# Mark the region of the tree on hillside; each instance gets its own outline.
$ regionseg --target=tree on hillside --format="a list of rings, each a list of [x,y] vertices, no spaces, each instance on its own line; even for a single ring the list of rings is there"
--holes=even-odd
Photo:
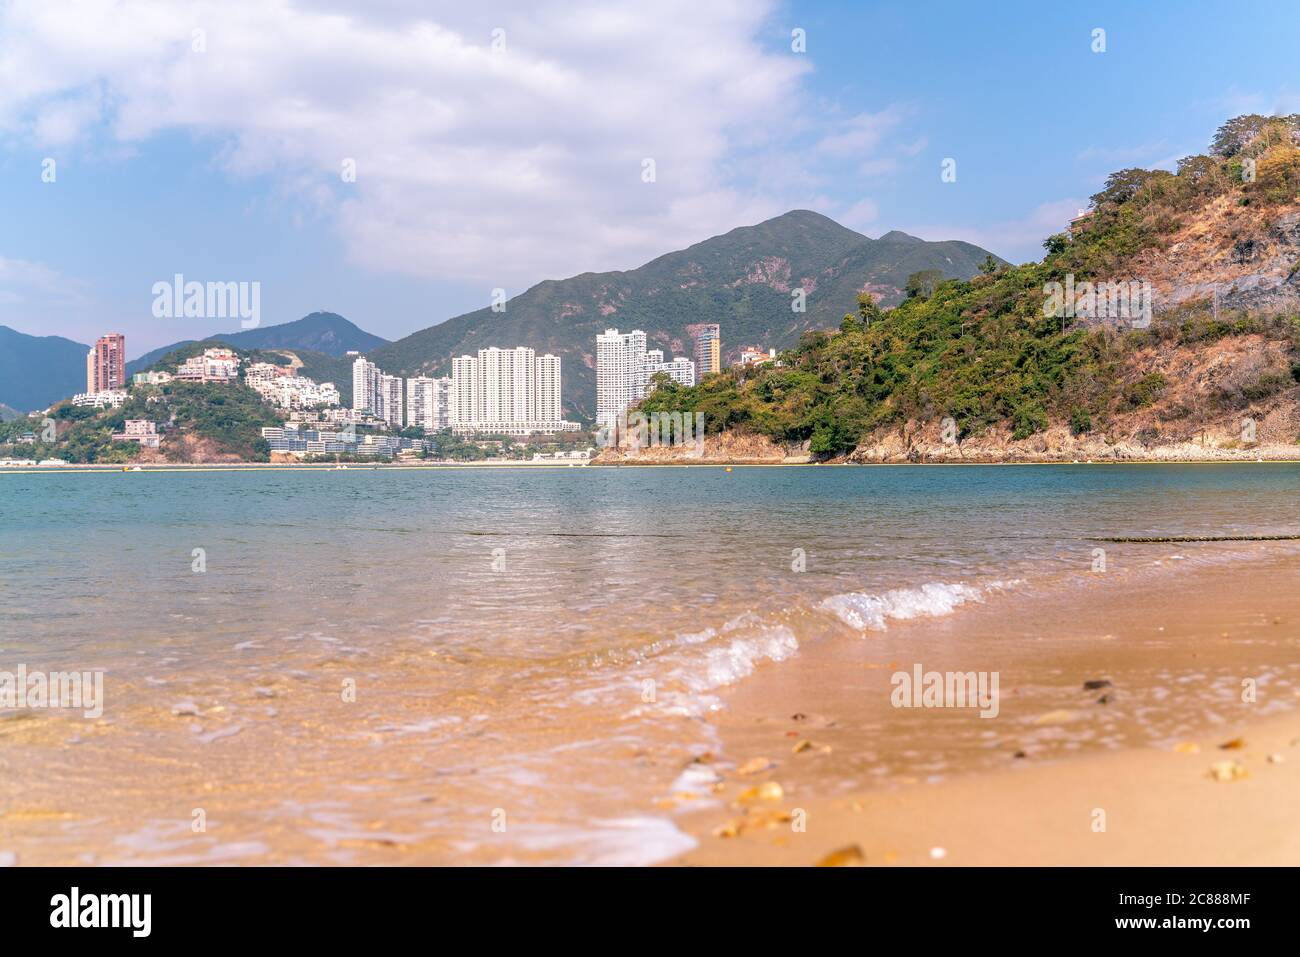
[[[876,297],[869,293],[864,292],[857,295],[857,317],[847,314],[844,321],[857,318],[854,327],[858,329],[866,329],[884,316],[884,312],[880,309]],[[843,322],[841,328],[845,328]]]
[[[1293,148],[1275,149],[1259,161],[1254,182],[1247,184],[1247,191],[1266,203],[1275,204],[1295,203],[1300,195],[1300,150]]]
[[[1147,170],[1139,168],[1130,168],[1112,173],[1107,177],[1103,190],[1091,197],[1092,206],[1097,207],[1107,203],[1121,205],[1130,201],[1142,194],[1148,194],[1155,183],[1165,179],[1172,179],[1172,174],[1162,170]]]
[[[927,299],[931,297],[938,285],[943,279],[941,270],[929,269],[915,272],[908,276],[905,287],[905,291],[907,299],[920,298]]]
[[[1222,164],[1212,157],[1199,154],[1182,158],[1177,165],[1177,177],[1187,190],[1187,194],[1193,196],[1215,195],[1223,191],[1230,184]]]
[[[1227,158],[1243,153],[1254,155],[1280,143],[1288,141],[1294,144],[1300,139],[1300,114],[1281,116],[1266,116],[1258,114],[1247,114],[1230,119],[1217,130],[1211,145],[1211,154]]]

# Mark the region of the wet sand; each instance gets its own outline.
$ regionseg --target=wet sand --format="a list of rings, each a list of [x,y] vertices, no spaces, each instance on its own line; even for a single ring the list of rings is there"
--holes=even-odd
[[[725,761],[705,756],[704,773],[718,776],[708,805],[684,801],[679,823],[700,845],[673,862],[686,865],[811,865],[832,857],[868,865],[1300,865],[1300,698],[1300,572],[1291,553],[1262,551],[1259,563],[1195,571],[1178,579],[1091,583],[1028,603],[991,601],[948,618],[895,623],[858,641],[810,644],[778,674],[766,671],[725,697],[728,709],[716,718]],[[998,717],[981,718],[976,710],[892,708],[890,674],[911,670],[915,661],[929,670],[1000,670],[1001,694]],[[1255,700],[1243,701],[1243,681],[1255,681]],[[1111,684],[1085,691],[1084,681]]]
[[[1296,810],[1300,792],[1300,721],[1293,715],[1240,725],[1244,749],[1224,752],[1217,747],[1230,738],[1218,733],[1190,741],[1198,750],[1133,749],[1119,754],[1082,757],[1058,764],[974,775],[939,786],[919,784],[831,799],[800,788],[783,805],[806,810],[807,830],[796,834],[788,824],[746,832],[735,838],[712,837],[704,830],[715,818],[704,814],[696,824],[701,846],[674,862],[692,866],[745,865],[807,866],[836,856],[868,866],[1080,865],[1085,866],[1294,866],[1300,862],[1300,825]],[[1247,777],[1218,783],[1208,775],[1211,764],[1230,759],[1242,765]]]
[[[829,848],[858,843],[870,862],[931,860],[1011,863],[1032,852],[1077,860],[1058,832],[1084,804],[1087,836],[1097,807],[1107,813],[1107,840],[1142,864],[1170,860],[1141,842],[1186,808],[1257,792],[1295,767],[1288,749],[1259,729],[1300,705],[1300,544],[1258,537],[1295,534],[1294,469],[1214,468],[884,468],[540,471],[331,472],[23,480],[0,524],[0,668],[103,670],[106,707],[99,718],[50,709],[0,710],[0,859],[26,864],[643,864],[674,860],[812,863]],[[996,718],[969,708],[893,708],[890,676],[917,668],[999,676]],[[1205,864],[1228,860],[1241,835],[1211,819],[1208,839],[1164,845]],[[1241,819],[1262,829],[1289,796],[1266,793]],[[1221,783],[1206,777],[1216,760],[1237,760],[1249,776]],[[1163,762],[1187,790],[1168,790],[1153,770]],[[1295,860],[1284,837],[1268,838],[1282,859]],[[83,516],[97,507],[110,523],[87,528]],[[1090,568],[1103,544],[1108,571]]]

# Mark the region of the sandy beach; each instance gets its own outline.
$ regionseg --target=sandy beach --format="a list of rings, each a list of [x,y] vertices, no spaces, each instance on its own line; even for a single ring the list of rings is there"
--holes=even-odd
[[[9,476],[18,493],[0,501],[0,672],[103,674],[96,708],[0,706],[0,853],[22,865],[814,864],[836,851],[869,864],[1297,863],[1294,773],[1300,761],[1300,568],[1294,467],[1224,466],[762,468],[231,470]],[[977,700],[928,702],[925,692],[895,707],[895,677],[972,675]]]
[[[1197,572],[1178,581],[1146,581],[1063,593],[1030,609],[993,602],[941,621],[905,621],[849,647],[840,642],[805,647],[777,681],[758,676],[727,699],[728,711],[717,719],[727,764],[709,767],[716,804],[683,815],[682,823],[700,845],[672,863],[689,866],[818,864],[950,866],[975,865],[1295,865],[1300,862],[1300,713],[1294,666],[1256,683],[1257,698],[1244,702],[1236,691],[1262,669],[1267,649],[1300,659],[1300,614],[1295,560],[1278,553],[1252,568],[1234,567]],[[889,674],[912,666],[906,648],[923,650],[925,667],[970,667],[953,643],[1000,630],[1019,659],[1002,676],[1002,708],[992,721],[950,708],[888,715]],[[1110,684],[1085,691],[1083,681]]]

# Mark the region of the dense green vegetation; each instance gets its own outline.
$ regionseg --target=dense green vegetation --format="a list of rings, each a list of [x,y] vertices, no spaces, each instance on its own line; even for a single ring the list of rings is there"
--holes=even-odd
[[[1239,117],[1219,131],[1212,154],[1184,159],[1177,173],[1129,169],[1114,173],[1092,201],[1092,214],[1085,229],[1047,238],[1045,261],[1009,268],[990,261],[970,280],[943,280],[932,273],[916,273],[907,281],[907,300],[884,312],[869,295],[859,296],[856,311],[845,316],[838,332],[805,332],[797,346],[783,353],[778,367],[732,368],[689,389],[666,383],[642,402],[644,412],[700,412],[708,432],[745,428],[783,442],[808,442],[814,455],[836,455],[852,450],[862,438],[883,425],[954,417],[962,437],[1004,423],[1018,440],[1045,429],[1051,421],[1067,422],[1077,435],[1102,426],[1116,412],[1151,405],[1167,384],[1159,374],[1125,382],[1121,365],[1134,350],[1159,341],[1202,342],[1225,336],[1260,331],[1291,340],[1294,355],[1300,359],[1300,319],[1225,314],[1216,320],[1198,305],[1170,314],[1148,328],[1119,330],[1080,325],[1044,316],[1044,285],[1072,274],[1079,280],[1117,276],[1136,252],[1163,243],[1184,215],[1218,194],[1236,192],[1241,204],[1294,202],[1300,191],[1300,118]],[[1225,403],[1268,394],[1288,384],[1263,380]],[[1244,172],[1254,160],[1254,178]]]
[[[908,275],[931,270],[948,277],[972,276],[990,253],[965,242],[928,242],[897,232],[872,240],[812,211],[796,210],[759,224],[733,230],[627,271],[583,274],[558,281],[546,281],[511,297],[502,312],[487,307],[448,320],[370,352],[368,357],[392,375],[450,374],[450,358],[491,346],[522,345],[561,356],[566,417],[595,418],[595,338],[608,327],[645,330],[649,346],[676,355],[693,355],[687,325],[721,323],[724,353],[735,357],[741,346],[780,347],[794,345],[805,330],[833,326],[859,289],[869,282],[892,303],[900,298]],[[792,291],[809,279],[803,311],[795,311]]]

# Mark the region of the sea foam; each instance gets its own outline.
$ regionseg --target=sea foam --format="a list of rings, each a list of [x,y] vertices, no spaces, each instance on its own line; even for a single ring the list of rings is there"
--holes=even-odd
[[[982,601],[983,589],[961,583],[939,583],[935,582],[912,588],[895,589],[879,594],[856,592],[834,595],[824,600],[820,607],[832,613],[844,623],[859,631],[884,630],[888,620],[904,620],[922,617],[939,617],[949,614],[957,607],[965,603]]]

